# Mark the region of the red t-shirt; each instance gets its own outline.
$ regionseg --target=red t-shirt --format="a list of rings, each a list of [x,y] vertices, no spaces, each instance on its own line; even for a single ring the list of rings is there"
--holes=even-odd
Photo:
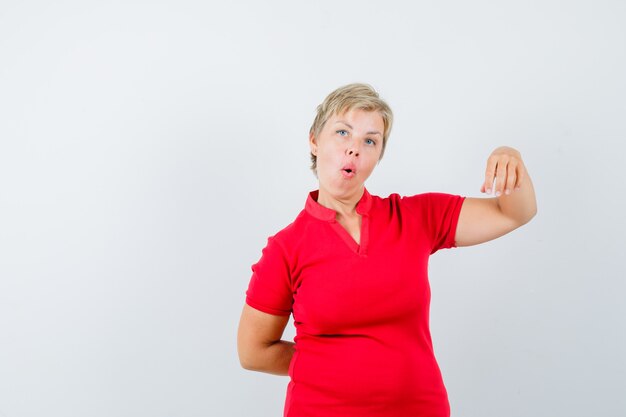
[[[294,355],[289,368],[290,381],[287,388],[284,417],[449,417],[450,409],[446,389],[434,355],[429,327],[430,289],[428,275],[428,256],[440,249],[454,247],[456,226],[464,197],[441,193],[428,193],[405,197],[393,194],[386,198],[370,195],[366,189],[355,209],[362,217],[360,246],[335,219],[336,212],[317,203],[318,190],[309,194],[305,207],[291,224],[270,238],[260,260],[251,267],[253,272],[246,295],[246,303],[257,310],[274,315],[293,315],[296,330]]]

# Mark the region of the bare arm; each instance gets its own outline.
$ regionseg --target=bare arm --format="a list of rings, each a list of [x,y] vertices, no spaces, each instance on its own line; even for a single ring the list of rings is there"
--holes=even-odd
[[[480,191],[490,194],[493,190],[496,198],[466,198],[461,209],[457,227],[455,240],[457,247],[475,245],[497,238],[525,224],[533,218],[537,211],[536,199],[533,184],[518,151],[509,147],[500,147],[493,152],[488,160],[485,179]],[[495,188],[491,189],[495,179]]]
[[[293,342],[280,340],[290,316],[281,316],[268,314],[252,308],[248,304],[244,304],[238,330],[238,337],[237,341],[239,358],[241,365],[244,369],[278,375],[288,375],[289,366],[295,350]]]

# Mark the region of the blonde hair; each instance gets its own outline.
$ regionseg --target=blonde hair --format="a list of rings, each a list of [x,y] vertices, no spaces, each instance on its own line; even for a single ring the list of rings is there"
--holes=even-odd
[[[353,83],[338,88],[329,94],[321,104],[317,106],[317,113],[309,132],[317,138],[319,135],[328,119],[334,115],[341,115],[348,111],[355,109],[359,109],[367,111],[377,111],[381,116],[383,120],[384,126],[382,150],[379,160],[382,159],[391,129],[393,120],[393,114],[389,106],[369,84],[359,83]],[[317,157],[311,153],[311,168],[315,174],[317,171]]]

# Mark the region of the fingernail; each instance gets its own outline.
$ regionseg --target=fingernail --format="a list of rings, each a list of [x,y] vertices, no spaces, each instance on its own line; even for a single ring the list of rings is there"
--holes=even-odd
[[[502,194],[501,193],[500,191],[496,191],[495,195],[498,197]]]
[[[511,193],[509,189],[506,189],[505,192],[506,195],[509,195]]]
[[[486,188],[486,193],[489,194],[491,194],[492,191],[489,187],[487,190]]]

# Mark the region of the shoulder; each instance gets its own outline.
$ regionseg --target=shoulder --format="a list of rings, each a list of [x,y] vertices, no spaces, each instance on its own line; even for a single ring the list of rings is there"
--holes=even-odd
[[[441,192],[430,191],[412,195],[402,195],[398,193],[393,193],[386,197],[372,196],[373,205],[380,210],[405,211],[412,212],[417,214],[422,213],[437,212],[445,209],[449,207],[455,207],[460,205],[465,197],[459,195]]]
[[[268,244],[272,244],[281,248],[283,252],[287,253],[289,248],[295,247],[298,241],[300,241],[305,232],[310,226],[311,220],[310,216],[307,215],[305,210],[302,210],[293,221],[272,235],[268,237]]]
[[[417,205],[415,204],[428,205],[442,203],[444,203],[452,200],[456,200],[463,197],[459,195],[441,192],[428,191],[423,193],[412,195],[400,196],[396,194],[397,198],[399,199],[401,204],[408,204]]]
[[[428,192],[412,195],[405,195],[398,193],[390,193],[387,197],[383,197],[375,195],[372,195],[372,202],[387,203],[403,203],[406,201],[422,201],[429,198],[432,194],[442,194],[444,193]]]
[[[397,207],[402,208],[406,206],[423,205],[428,203],[431,194],[436,194],[434,193],[424,193],[413,195],[402,195],[398,193],[390,193],[387,197],[383,197],[372,195],[372,201],[374,206],[383,207]]]

